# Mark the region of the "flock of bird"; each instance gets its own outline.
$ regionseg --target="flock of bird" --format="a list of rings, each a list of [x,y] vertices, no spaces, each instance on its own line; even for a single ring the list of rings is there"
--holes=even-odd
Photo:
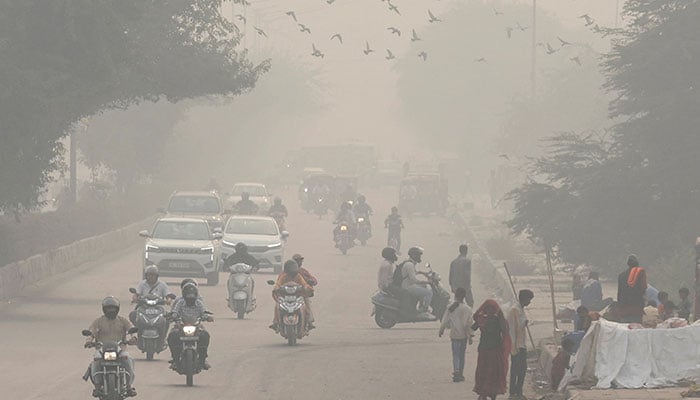
[[[535,46],[543,48],[546,55],[553,55],[568,46],[578,46],[579,44],[572,43],[557,36],[558,44],[554,46],[548,42],[538,42]],[[595,33],[604,33],[606,29],[599,26],[590,15],[584,14],[578,18],[584,20],[584,26],[589,28]],[[285,13],[297,26],[300,32],[311,35],[312,31],[310,27],[299,21],[295,11],[290,10]],[[511,39],[515,31],[525,32],[531,27],[523,26],[517,21],[514,26],[507,26],[505,30],[507,39]],[[321,59],[325,57],[325,53],[318,48],[315,42],[312,42],[310,55]],[[388,11],[401,15],[399,7],[390,0],[379,0],[387,5]],[[442,22],[442,20],[427,8],[427,21],[432,24]],[[390,35],[395,35],[399,39],[402,35],[402,30],[394,25],[386,28]],[[329,42],[337,41],[339,45],[344,45],[342,33],[335,33],[330,37]],[[376,52],[370,45],[369,41],[365,41],[365,46],[362,52],[366,57]],[[411,29],[410,42],[422,41],[415,29]],[[395,54],[390,49],[386,49],[385,60],[396,60]],[[422,61],[427,61],[429,55],[424,49],[416,54]],[[259,36],[267,38],[267,32],[256,26],[252,26]],[[579,56],[573,56],[568,59],[580,67],[582,63]],[[247,24],[246,17],[241,13],[234,16],[245,25]],[[235,3],[250,7],[251,3],[247,0],[234,0]],[[475,63],[486,63],[489,61],[484,57],[473,58]],[[503,12],[494,7],[493,11],[496,16],[505,16]],[[324,0],[328,5],[332,5],[337,0]]]

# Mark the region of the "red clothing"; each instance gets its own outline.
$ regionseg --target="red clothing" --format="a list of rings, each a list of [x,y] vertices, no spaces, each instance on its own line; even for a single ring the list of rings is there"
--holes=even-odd
[[[474,392],[482,396],[494,396],[506,393],[506,379],[508,372],[511,342],[508,325],[498,304],[493,300],[486,300],[474,315],[475,324],[479,327],[481,333],[475,380]]]
[[[311,286],[315,286],[319,283],[318,282],[317,278],[312,275],[308,270],[302,267],[300,267],[299,272],[307,283]]]

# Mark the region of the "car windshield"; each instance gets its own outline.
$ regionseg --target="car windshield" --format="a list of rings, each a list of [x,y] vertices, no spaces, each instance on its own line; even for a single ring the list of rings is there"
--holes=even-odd
[[[214,214],[221,213],[220,205],[216,197],[210,196],[176,196],[171,199],[168,209],[168,212],[173,213],[201,213]]]
[[[156,225],[153,232],[152,237],[158,239],[183,240],[210,240],[209,235],[209,231],[207,225],[204,221],[198,222],[159,221]]]
[[[266,235],[279,235],[278,230],[274,220],[258,219],[247,219],[231,218],[228,223],[226,229],[226,234],[243,234]]]
[[[240,196],[243,192],[247,192],[251,196],[261,197],[267,195],[266,191],[264,186],[254,185],[235,185],[232,191],[232,195],[236,196]]]

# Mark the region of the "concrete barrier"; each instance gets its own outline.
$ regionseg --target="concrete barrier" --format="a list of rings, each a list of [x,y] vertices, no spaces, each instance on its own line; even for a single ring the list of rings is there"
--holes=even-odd
[[[143,220],[119,229],[101,235],[88,238],[54,249],[46,253],[33,256],[26,259],[6,265],[0,268],[0,300],[5,300],[18,296],[24,288],[93,260],[97,259],[109,253],[137,243],[140,239],[138,235],[139,230],[147,229],[154,220],[153,216]]]

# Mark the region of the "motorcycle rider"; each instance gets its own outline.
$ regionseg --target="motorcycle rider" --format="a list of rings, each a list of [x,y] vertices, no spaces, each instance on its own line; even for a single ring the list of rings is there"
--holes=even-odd
[[[433,293],[428,281],[419,280],[416,275],[421,273],[416,271],[416,265],[422,261],[423,249],[419,247],[411,247],[408,251],[409,260],[403,263],[400,270],[401,276],[401,287],[410,293],[409,294],[420,301],[419,314],[419,318],[427,318],[431,319],[435,317],[427,311],[431,305]]]
[[[224,263],[223,271],[228,271],[230,267],[236,264],[241,263],[251,266],[254,271],[257,271],[259,265],[259,261],[253,256],[248,253],[248,249],[245,243],[240,242],[235,245],[235,252],[227,257]]]
[[[145,276],[146,278],[139,283],[136,288],[136,292],[132,296],[132,303],[138,303],[139,299],[148,295],[156,295],[164,299],[167,305],[171,304],[172,298],[174,296],[167,285],[163,282],[159,280],[159,271],[156,265],[150,265],[145,270]],[[129,313],[129,320],[135,325],[138,307]]]
[[[279,197],[275,197],[272,206],[270,206],[268,214],[269,216],[273,216],[273,214],[278,213],[284,216],[285,218],[288,217],[288,211],[285,205],[282,204],[282,199]]]
[[[354,212],[357,217],[363,217],[367,223],[369,230],[371,236],[372,232],[372,228],[369,216],[373,214],[373,210],[371,206],[366,202],[366,198],[364,195],[360,195],[357,197],[357,201],[354,207]]]
[[[352,239],[356,238],[357,224],[355,215],[352,210],[352,206],[350,202],[343,202],[341,205],[341,209],[337,215],[336,219],[333,223],[337,225],[334,230],[334,240],[337,244],[337,239],[340,232],[340,225],[343,221],[347,225]]]
[[[299,272],[299,267],[296,261],[291,259],[284,262],[283,272],[279,276],[276,283],[273,288],[273,299],[277,300],[277,292],[285,283],[294,282],[302,286],[304,290],[303,292],[304,299],[308,301],[308,297],[313,296],[314,290],[304,279],[302,275]],[[270,326],[275,332],[279,332],[279,307],[275,306],[274,309],[274,315],[273,322]]]
[[[400,252],[401,240],[401,231],[404,227],[402,220],[401,215],[398,214],[398,208],[395,206],[391,208],[391,213],[385,220],[385,228],[388,228],[387,246],[390,246],[390,240],[392,237],[396,238],[397,245],[395,250]]]
[[[395,266],[394,265],[398,258],[396,252],[396,250],[390,247],[387,247],[382,250],[381,254],[384,260],[382,262],[379,268],[378,277],[378,286],[379,290],[384,291],[388,291],[390,286],[392,282],[394,271]]]
[[[318,283],[318,281],[307,269],[302,266],[303,265],[304,257],[300,254],[297,253],[292,256],[292,259],[296,262],[299,267],[299,273],[310,286],[315,289]],[[315,318],[311,306],[311,297],[306,297],[307,324],[308,330],[315,329],[315,324],[314,326]]]
[[[189,282],[182,287],[182,295],[183,301],[179,302],[173,307],[172,314],[175,319],[182,318],[189,318],[194,319],[199,318],[204,321],[213,322],[213,316],[205,314],[206,308],[200,296],[196,284]],[[180,330],[176,327],[171,330],[167,338],[168,345],[170,349],[172,358],[171,363],[173,369],[177,370],[180,357],[182,350],[182,343],[180,339]],[[210,341],[210,334],[200,326],[199,339],[197,350],[199,354],[199,366],[204,370],[211,368],[205,359],[209,356],[207,352]]]
[[[181,290],[183,289],[186,284],[190,283],[194,285],[196,287],[198,287],[198,283],[194,279],[190,278],[186,278],[181,281],[180,286]],[[173,301],[171,306],[171,310],[173,310],[177,304],[184,301],[184,300],[182,296],[177,296]],[[199,296],[199,300],[203,300],[203,299],[200,293]]]
[[[237,214],[242,215],[253,215],[257,214],[259,208],[250,198],[250,194],[247,192],[243,192],[241,195],[241,200],[236,203],[235,207]]]
[[[112,296],[108,296],[102,300],[102,310],[104,315],[93,321],[89,328],[92,336],[87,338],[85,345],[86,349],[94,342],[119,342],[126,339],[126,335],[129,329],[133,327],[132,323],[127,319],[118,315],[120,308],[120,303],[118,299]],[[129,375],[129,382],[127,382],[127,395],[131,397],[136,396],[136,392],[132,385],[135,379],[134,368],[134,362],[126,350],[122,348],[120,360],[124,368]],[[93,360],[90,365],[91,375],[94,380],[95,374],[100,370],[100,359],[93,356]],[[93,391],[93,397],[98,397],[103,389],[95,380],[96,387]],[[128,342],[130,345],[136,343],[136,338],[132,337]]]

